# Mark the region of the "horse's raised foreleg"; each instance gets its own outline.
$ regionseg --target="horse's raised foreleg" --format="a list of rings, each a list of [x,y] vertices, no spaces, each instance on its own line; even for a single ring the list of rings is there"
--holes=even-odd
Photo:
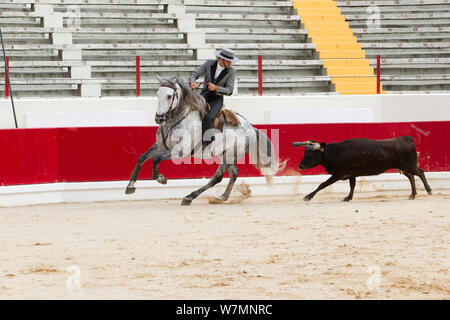
[[[165,176],[164,175],[159,173],[159,168],[158,170],[159,165],[162,161],[169,160],[181,159],[182,158],[189,157],[191,154],[191,149],[189,148],[183,148],[180,150],[179,148],[175,148],[167,151],[162,152],[154,156],[153,158],[152,179],[154,179],[158,182],[162,184],[166,184],[167,180]]]
[[[192,201],[205,191],[210,188],[221,182],[224,175],[227,170],[231,165],[227,164],[220,164],[215,174],[214,175],[206,185],[199,189],[184,197],[181,204],[184,205],[190,205]]]
[[[126,194],[130,194],[134,193],[136,188],[135,189],[134,185],[137,180],[142,166],[146,161],[150,159],[156,154],[160,151],[158,143],[155,143],[150,149],[139,157],[137,162],[130,176],[130,180],[125,192]]]
[[[170,150],[159,154],[158,155],[154,157],[153,162],[152,175],[152,179],[154,179],[160,183],[162,184],[166,184],[167,183],[167,179],[166,178],[163,174],[159,174],[159,168],[158,170],[159,163],[165,160],[168,160],[173,159],[173,154],[172,150]]]
[[[230,179],[225,192],[220,196],[216,198],[221,201],[225,201],[228,200],[229,197],[234,185],[238,175],[239,171],[239,170],[236,164],[233,164],[232,166],[231,164],[227,170],[230,177]]]

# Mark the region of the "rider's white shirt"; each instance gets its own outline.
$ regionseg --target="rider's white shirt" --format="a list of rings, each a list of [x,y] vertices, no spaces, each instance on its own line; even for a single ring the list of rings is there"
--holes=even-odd
[[[218,62],[217,67],[214,78],[215,80],[225,68],[220,65],[220,62],[219,64]]]

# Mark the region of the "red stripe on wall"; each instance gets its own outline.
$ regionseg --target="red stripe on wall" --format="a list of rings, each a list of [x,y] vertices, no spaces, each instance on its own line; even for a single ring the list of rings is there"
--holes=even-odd
[[[127,180],[139,156],[147,150],[155,141],[156,127],[99,127],[95,128],[15,129],[0,130],[0,185],[7,185],[62,182],[76,182]],[[287,167],[281,175],[295,174],[299,162],[303,156],[304,148],[295,148],[290,145],[294,141],[313,140],[330,143],[352,138],[386,139],[409,134],[414,138],[419,156],[419,166],[426,171],[450,171],[449,147],[450,122],[415,122],[410,123],[308,124],[276,125],[256,125],[257,128],[266,129],[269,136],[272,130],[279,130],[279,154],[282,161],[287,160]],[[217,168],[217,164],[212,165],[202,164],[184,164],[176,165],[169,160],[160,164],[160,171],[170,179],[211,177]],[[239,168],[241,177],[261,175],[254,167],[248,164],[241,164]],[[140,179],[150,179],[152,162],[148,161],[144,166],[140,175]],[[302,172],[302,174],[321,174],[325,173],[321,166]]]
[[[39,183],[56,182],[59,176],[58,167],[59,163],[58,158],[58,129],[12,129],[10,130],[0,130],[0,185],[26,184]]]

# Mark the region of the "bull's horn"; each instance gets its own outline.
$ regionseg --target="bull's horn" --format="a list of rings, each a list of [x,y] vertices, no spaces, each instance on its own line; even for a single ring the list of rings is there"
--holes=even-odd
[[[312,147],[311,145],[312,150],[319,150],[321,149],[321,145],[319,143],[316,142],[312,143]]]
[[[162,78],[160,77],[158,73],[156,75],[159,82],[161,83],[162,82]]]
[[[306,141],[302,142],[294,142],[293,141],[292,146],[297,147],[309,145],[311,144],[311,141]]]

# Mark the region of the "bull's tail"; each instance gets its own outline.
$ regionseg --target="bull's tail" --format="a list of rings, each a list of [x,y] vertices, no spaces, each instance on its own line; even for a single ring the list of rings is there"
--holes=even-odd
[[[256,140],[257,144],[256,149],[256,154],[252,156],[254,156],[256,161],[255,165],[266,178],[266,182],[271,185],[274,175],[285,168],[287,160],[280,163],[278,158],[276,155],[274,147],[272,143],[266,135],[257,129],[255,127],[256,135]]]

